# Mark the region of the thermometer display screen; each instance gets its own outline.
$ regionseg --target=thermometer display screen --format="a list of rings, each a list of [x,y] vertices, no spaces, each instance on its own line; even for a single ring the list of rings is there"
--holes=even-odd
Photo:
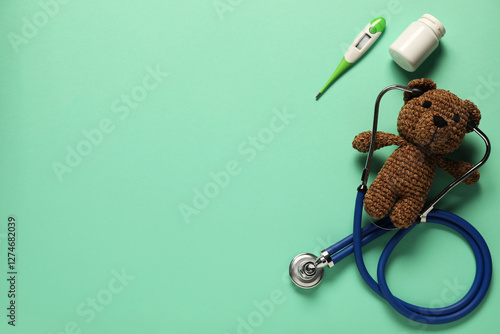
[[[368,42],[371,38],[368,34],[364,34],[366,35],[364,36],[363,37],[356,46],[357,49],[361,50]]]

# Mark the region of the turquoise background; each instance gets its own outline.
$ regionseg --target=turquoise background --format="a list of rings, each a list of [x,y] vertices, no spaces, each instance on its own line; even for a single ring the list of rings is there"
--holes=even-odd
[[[0,278],[0,332],[5,333],[379,333],[497,333],[499,322],[500,295],[497,269],[500,265],[498,189],[498,165],[500,84],[499,1],[265,1],[261,0],[147,1],[3,1],[0,5]],[[350,147],[355,134],[370,129],[375,98],[383,87],[423,77],[431,77],[438,85],[476,103],[483,114],[480,128],[490,137],[494,151],[476,186],[460,185],[439,204],[439,208],[452,211],[474,224],[489,244],[494,264],[493,280],[487,297],[471,315],[454,323],[434,326],[415,323],[401,316],[368,288],[359,276],[352,255],[325,272],[325,279],[318,288],[306,291],[295,288],[287,276],[289,262],[298,252],[317,252],[351,233],[354,198],[365,156]],[[395,295],[423,306],[440,306],[454,303],[466,293],[474,276],[474,258],[466,242],[453,232],[430,225],[420,225],[394,253],[386,276]],[[435,15],[447,29],[440,46],[416,73],[406,73],[391,60],[387,49],[401,32],[424,13]],[[385,16],[388,27],[366,55],[343,75],[318,102],[314,99],[357,34],[376,16]],[[17,218],[17,327],[7,325],[7,217]],[[403,94],[391,91],[382,102],[380,130],[394,133]],[[454,157],[477,162],[484,152],[482,141],[471,133]],[[365,248],[365,259],[372,274],[388,236]],[[435,196],[452,178],[440,171],[431,191]],[[394,148],[377,151],[372,178]]]

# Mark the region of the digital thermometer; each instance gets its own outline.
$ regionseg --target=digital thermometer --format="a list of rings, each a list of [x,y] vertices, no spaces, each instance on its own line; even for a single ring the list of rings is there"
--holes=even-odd
[[[348,49],[337,68],[328,81],[316,97],[317,101],[321,96],[332,83],[338,77],[357,60],[363,55],[378,38],[381,34],[385,27],[386,23],[385,19],[381,17],[377,17],[370,22],[356,38]]]

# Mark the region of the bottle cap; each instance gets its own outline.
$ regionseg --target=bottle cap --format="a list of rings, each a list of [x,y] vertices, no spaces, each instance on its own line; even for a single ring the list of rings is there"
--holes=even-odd
[[[430,27],[433,31],[437,37],[439,39],[440,39],[445,35],[446,31],[443,25],[438,19],[433,16],[429,14],[424,14],[418,21],[423,23]]]

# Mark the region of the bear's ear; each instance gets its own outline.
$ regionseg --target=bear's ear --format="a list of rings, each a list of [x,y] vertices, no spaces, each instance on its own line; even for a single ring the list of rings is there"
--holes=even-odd
[[[464,101],[466,107],[468,110],[469,116],[468,123],[467,132],[471,132],[472,131],[474,126],[478,126],[481,118],[481,115],[479,110],[475,104],[468,100]]]
[[[421,91],[420,92],[419,94],[416,94],[408,92],[404,92],[404,102],[405,104],[412,99],[421,95],[427,91],[431,90],[435,90],[437,88],[435,82],[430,79],[415,79],[411,81],[410,81],[408,85],[409,88],[415,88]]]

